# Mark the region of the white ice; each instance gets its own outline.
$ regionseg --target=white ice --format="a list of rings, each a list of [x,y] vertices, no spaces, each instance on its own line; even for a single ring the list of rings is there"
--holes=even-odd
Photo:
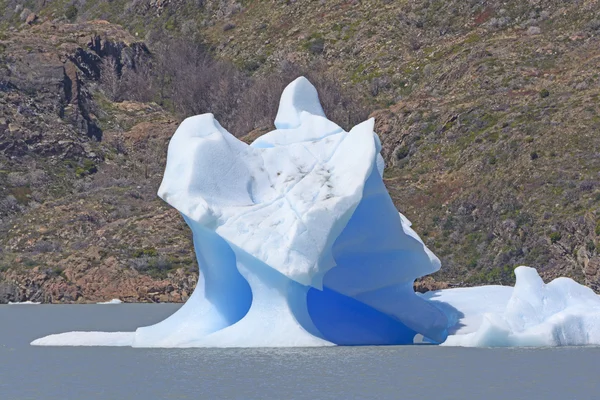
[[[81,332],[76,331],[59,334],[53,334],[33,341],[30,345],[41,346],[113,346],[117,347],[130,346],[132,345],[135,334],[134,332]]]
[[[453,289],[425,295],[429,298],[439,301],[438,305],[445,308],[449,317],[454,312],[450,306],[458,310],[459,316],[455,320],[455,335],[450,336],[442,345],[453,346],[482,347],[503,347],[507,346],[530,347],[588,345],[600,345],[600,297],[590,289],[568,278],[558,278],[547,284],[542,281],[535,269],[527,267],[518,267],[515,271],[516,283],[514,288],[500,287],[486,287],[467,289]],[[455,291],[464,291],[460,295]]]
[[[21,302],[10,302],[9,300],[8,305],[38,305],[42,303],[40,302],[27,301]]]
[[[449,335],[461,335],[476,331],[481,325],[485,313],[493,313],[497,314],[502,313],[505,309],[513,292],[513,287],[505,286],[491,285],[493,286],[487,286],[464,288],[455,288],[428,292],[420,295],[424,298],[429,300],[437,307],[445,313],[448,319],[448,331]]]
[[[123,301],[117,298],[113,299],[109,300],[111,301],[102,302],[98,302],[95,304],[101,304],[105,305],[114,304],[122,304],[123,302]]]
[[[409,344],[418,336],[429,342],[457,345],[571,344],[594,343],[594,334],[584,337],[571,332],[573,324],[593,330],[595,320],[585,313],[595,304],[592,291],[566,280],[546,285],[542,291],[531,275],[518,270],[517,288],[493,287],[458,289],[418,295],[413,290],[414,279],[440,270],[440,261],[423,243],[406,217],[398,213],[381,179],[384,166],[380,153],[381,145],[371,118],[347,132],[325,117],[316,89],[304,78],[298,78],[284,90],[275,122],[276,129],[248,145],[231,135],[209,114],[187,118],[180,126],[169,143],[167,165],[158,196],[180,211],[191,230],[201,275],[194,294],[175,314],[156,325],[140,328],[134,333],[75,332],[38,339],[35,345],[131,345],[135,347],[252,347]],[[544,329],[560,332],[558,340],[549,340]],[[544,306],[550,298],[552,306]]]

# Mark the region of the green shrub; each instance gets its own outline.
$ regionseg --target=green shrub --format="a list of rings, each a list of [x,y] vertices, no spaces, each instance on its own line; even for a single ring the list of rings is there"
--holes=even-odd
[[[556,232],[552,232],[549,236],[550,239],[553,244],[561,240],[562,236],[563,235],[559,232],[557,230]]]
[[[319,54],[323,52],[324,51],[325,41],[323,37],[320,34],[316,33],[310,36],[307,41],[304,45],[304,48],[308,50],[310,53],[315,54]]]
[[[488,270],[485,270],[471,274],[467,279],[467,282],[471,284],[493,284],[510,285],[514,285],[516,278],[514,272],[514,268],[508,265],[501,267],[494,267]]]
[[[539,94],[541,98],[545,98],[549,96],[550,94],[550,92],[546,89],[542,89],[539,93]]]
[[[98,171],[96,166],[94,162],[93,161],[89,159],[85,159],[83,162],[83,166],[80,166],[76,167],[75,172],[78,177],[82,177],[96,173]]]
[[[139,249],[135,251],[134,250],[133,257],[137,258],[144,257],[155,257],[159,254],[155,248],[150,247],[150,248]]]
[[[594,242],[591,240],[589,240],[586,244],[586,248],[590,253],[594,251],[596,247]]]
[[[95,164],[92,160],[88,159],[85,159],[83,163],[83,166],[86,171],[91,174],[95,173],[97,172],[97,168]]]
[[[27,267],[32,268],[38,265],[38,263],[32,259],[27,257],[23,257],[22,260],[22,264],[26,266]]]
[[[67,8],[65,12],[65,16],[69,21],[73,22],[77,16],[78,12],[78,10],[76,6],[72,4]]]
[[[409,149],[407,146],[403,146],[399,148],[398,148],[395,153],[396,159],[399,160],[403,159],[409,155]]]

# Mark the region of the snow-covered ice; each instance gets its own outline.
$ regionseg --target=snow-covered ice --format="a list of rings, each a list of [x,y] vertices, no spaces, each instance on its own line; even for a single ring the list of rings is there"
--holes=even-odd
[[[371,118],[347,132],[326,117],[315,89],[305,78],[298,78],[284,90],[275,122],[275,129],[247,145],[230,134],[209,113],[184,120],[169,143],[167,165],[158,196],[180,211],[191,230],[201,274],[195,293],[175,314],[156,325],[140,328],[134,333],[75,332],[53,335],[32,342],[36,345],[130,345],[136,347],[250,347],[409,344],[417,337],[431,343],[466,346],[600,344],[599,299],[591,290],[563,277],[545,286],[533,269],[518,268],[516,288],[496,286],[447,290],[420,295],[413,292],[414,279],[440,270],[440,260],[424,245],[406,217],[398,213],[382,181],[384,164],[380,154],[381,146]]]

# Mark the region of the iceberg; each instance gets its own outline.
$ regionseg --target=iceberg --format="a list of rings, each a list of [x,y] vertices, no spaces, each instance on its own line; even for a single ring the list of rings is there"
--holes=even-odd
[[[541,287],[529,269],[518,269],[516,288],[494,286],[416,294],[413,289],[414,279],[440,270],[441,263],[412,229],[410,220],[397,211],[382,181],[384,163],[380,154],[381,146],[371,118],[347,132],[326,117],[314,87],[302,76],[283,90],[274,129],[248,145],[228,133],[210,113],[184,119],[169,143],[166,169],[158,195],[181,213],[192,233],[200,271],[198,286],[188,301],[173,315],[155,325],[139,328],[134,332],[75,332],[53,335],[34,341],[32,345],[94,345],[146,347],[256,347],[412,344],[418,342],[455,345],[551,345],[600,343],[598,335],[583,336],[570,332],[573,320],[579,328],[594,329],[595,317],[588,314],[599,298],[590,290],[566,279]],[[557,341],[544,336],[548,331],[561,332]]]
[[[260,137],[249,146],[228,133],[209,113],[184,120],[169,143],[167,165],[158,196],[180,211],[192,231],[202,279],[192,297],[175,315],[154,326],[138,329],[133,346],[297,346],[383,344],[408,344],[418,332],[437,342],[445,341],[447,324],[445,315],[427,301],[415,295],[412,285],[415,278],[439,270],[440,262],[411,228],[408,220],[397,212],[382,181],[383,160],[379,154],[380,146],[372,118],[347,132],[326,118],[314,87],[304,78],[298,78],[284,90],[275,123],[277,129]]]
[[[466,289],[463,294],[456,296],[452,292],[427,294],[427,298],[434,299],[438,296],[441,309],[450,304],[462,313],[462,317],[453,316],[451,310],[448,314],[450,319],[456,322],[455,329],[449,328],[454,333],[442,344],[448,346],[487,347],[538,347],[563,346],[600,345],[600,297],[590,289],[568,278],[558,278],[547,284],[543,282],[535,269],[522,266],[515,269],[516,283],[514,288],[498,287],[486,287]]]
[[[95,303],[97,304],[105,305],[116,304],[122,304],[123,302],[123,301],[117,298],[113,299],[109,300],[111,301],[99,302]]]

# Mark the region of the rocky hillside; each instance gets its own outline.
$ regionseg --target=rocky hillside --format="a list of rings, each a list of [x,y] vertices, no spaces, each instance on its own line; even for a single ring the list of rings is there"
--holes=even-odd
[[[113,103],[98,89],[102,60],[111,54],[125,68],[135,68],[135,62],[147,52],[146,48],[120,27],[99,21],[82,24],[57,24],[49,22],[23,28],[4,36],[1,42],[0,65],[3,73],[0,77],[0,183],[0,210],[2,221],[0,228],[0,302],[29,300],[51,302],[99,301],[117,297],[130,301],[183,301],[190,295],[197,279],[189,235],[177,213],[165,206],[155,195],[162,173],[168,140],[178,122],[156,105],[127,102]]]
[[[600,3],[590,0],[485,1],[385,0],[341,1],[217,1],[155,0],[96,2],[92,1],[36,3],[0,0],[5,11],[0,38],[0,127],[1,139],[3,230],[0,299],[37,298],[55,301],[91,301],[127,292],[130,300],[180,299],[188,295],[194,280],[193,256],[187,232],[178,217],[154,197],[167,140],[184,110],[174,107],[171,99],[154,95],[158,104],[115,100],[97,72],[106,56],[117,61],[117,68],[136,73],[136,64],[153,55],[167,36],[205,44],[221,62],[232,64],[241,76],[267,80],[285,65],[293,64],[332,76],[355,95],[376,119],[388,166],[384,179],[396,203],[443,262],[442,271],[420,284],[420,288],[513,282],[512,268],[523,263],[537,268],[545,279],[567,275],[600,291],[600,257],[596,248],[600,237],[600,120],[598,116],[600,88]],[[265,129],[264,120],[258,120],[245,129]],[[214,112],[229,113],[223,104],[214,102]],[[100,17],[125,28],[107,23],[85,22]]]

